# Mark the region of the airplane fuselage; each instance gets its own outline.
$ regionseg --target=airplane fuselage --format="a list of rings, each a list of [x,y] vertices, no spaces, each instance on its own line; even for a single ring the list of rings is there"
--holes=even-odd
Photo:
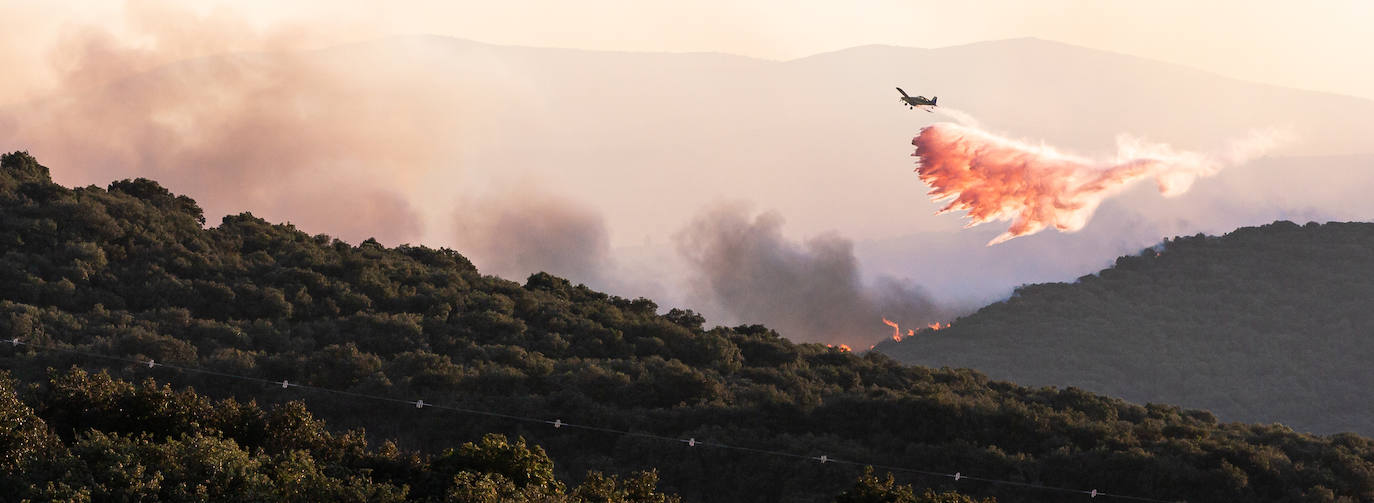
[[[899,100],[910,108],[927,107],[932,107],[937,106],[938,97],[928,99],[922,96],[918,96],[912,97],[906,94],[901,88],[896,88],[902,96]]]

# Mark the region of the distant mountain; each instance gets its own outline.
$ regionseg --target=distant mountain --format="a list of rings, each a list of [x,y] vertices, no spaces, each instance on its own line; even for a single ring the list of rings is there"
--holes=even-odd
[[[1029,385],[1074,386],[1139,402],[1166,402],[1210,410],[1224,420],[1284,424],[1303,432],[1374,434],[1374,375],[1369,370],[1374,353],[1374,311],[1368,308],[1374,294],[1374,223],[1295,224],[1285,221],[1213,236],[1178,237],[1135,255],[1118,258],[1114,266],[1072,282],[1021,286],[1008,300],[989,305],[939,331],[925,330],[900,342],[885,341],[876,349],[910,364],[976,368],[992,376]]]
[[[1275,220],[1295,204],[1310,209],[1321,219],[1339,219],[1369,198],[1334,200],[1314,196],[1351,186],[1348,173],[1368,171],[1368,133],[1374,130],[1374,101],[1245,82],[1157,61],[1037,39],[1013,39],[934,49],[864,46],[782,62],[706,53],[634,53],[502,46],[434,36],[392,38],[301,53],[228,55],[182,62],[101,87],[75,87],[52,99],[0,108],[0,144],[26,149],[59,167],[59,182],[79,186],[123,177],[152,176],[195,197],[212,220],[250,205],[258,215],[358,241],[374,235],[387,244],[420,242],[466,249],[479,266],[503,257],[482,256],[455,220],[467,213],[464,203],[496,193],[560,195],[603,219],[611,249],[672,249],[672,235],[713,200],[742,200],[783,215],[790,235],[813,236],[833,230],[855,240],[868,269],[910,276],[918,282],[955,270],[982,287],[959,297],[1002,296],[1026,277],[995,269],[1014,260],[1030,271],[1088,271],[1104,259],[1146,245],[1160,235],[1223,230]],[[972,114],[991,130],[1089,155],[1114,155],[1116,134],[1129,133],[1188,149],[1210,150],[1255,128],[1291,126],[1298,140],[1275,156],[1334,156],[1311,177],[1232,170],[1263,192],[1287,191],[1289,205],[1227,190],[1206,198],[1196,193],[1165,201],[1149,190],[1103,214],[1074,239],[1051,231],[1035,237],[1055,253],[1024,253],[1006,246],[973,253],[988,237],[972,239],[952,256],[988,256],[977,264],[958,261],[937,244],[919,241],[888,253],[869,252],[865,243],[921,234],[950,235],[962,225],[956,215],[937,216],[913,170],[910,141],[920,127],[949,118],[899,107],[895,86]],[[958,281],[930,281],[933,290],[958,289]],[[525,274],[554,264],[535,265],[508,274]],[[1243,207],[1245,211],[1213,212],[1215,206]],[[680,295],[676,284],[662,293]],[[689,299],[662,299],[677,306]]]
[[[0,485],[51,497],[73,487],[149,496],[194,492],[206,466],[236,470],[211,491],[231,491],[242,478],[264,491],[297,489],[307,482],[344,497],[397,499],[406,484],[415,499],[469,489],[475,494],[506,491],[504,480],[537,475],[542,482],[530,491],[560,493],[547,474],[569,481],[590,470],[622,475],[657,468],[662,490],[692,501],[832,501],[839,490],[888,487],[873,476],[855,487],[861,465],[816,462],[812,457],[967,475],[963,481],[898,472],[901,482],[1018,502],[1063,501],[1064,493],[1024,487],[1028,484],[1193,502],[1341,501],[1374,499],[1374,441],[1357,435],[1312,436],[1281,427],[1218,422],[1211,413],[1164,405],[1138,405],[1074,389],[1029,388],[990,379],[974,371],[906,366],[876,351],[861,355],[817,344],[795,344],[762,325],[708,328],[692,310],[660,312],[653,301],[608,295],[545,273],[532,274],[523,284],[481,274],[457,251],[412,246],[386,247],[372,240],[354,245],[241,213],[207,228],[199,203],[143,178],[77,188],[59,186],[33,157],[21,152],[0,156],[0,339],[21,338],[27,345],[0,344],[0,366],[29,386],[0,383],[0,422],[0,446],[16,446],[0,463]],[[645,435],[622,435],[436,409],[417,410],[410,399],[454,408],[564,421]],[[1242,326],[1291,321],[1329,292],[1300,290],[1295,308],[1234,318]],[[297,406],[268,406],[297,399],[334,428],[365,427],[372,440],[393,439],[396,445],[368,448],[359,435],[327,435]],[[136,387],[68,369],[75,366],[196,389],[175,394],[151,381]],[[462,448],[490,431],[543,446],[558,465],[499,439]],[[1367,245],[1357,236],[1330,253],[1356,265]],[[666,442],[653,436],[724,443],[742,451]],[[1360,298],[1344,298],[1337,312],[1360,321]],[[1270,273],[1263,280],[1282,284],[1314,267]],[[276,385],[280,380],[343,392],[309,393]],[[652,478],[630,477],[626,483],[649,494]],[[211,404],[206,397],[231,398],[260,405]],[[764,456],[746,449],[770,449],[790,456]],[[404,403],[369,400],[357,394],[391,397]],[[168,366],[203,368],[203,373],[179,372]],[[974,476],[1019,483],[985,483]],[[1197,312],[1195,324],[1215,314]]]

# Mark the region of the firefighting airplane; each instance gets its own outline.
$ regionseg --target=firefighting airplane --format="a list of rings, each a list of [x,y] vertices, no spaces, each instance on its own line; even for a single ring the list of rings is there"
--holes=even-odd
[[[934,112],[927,107],[932,107],[937,106],[938,97],[935,97],[928,99],[922,96],[911,97],[900,88],[896,88],[903,97],[898,100],[907,105],[909,109],[920,108],[928,112]]]

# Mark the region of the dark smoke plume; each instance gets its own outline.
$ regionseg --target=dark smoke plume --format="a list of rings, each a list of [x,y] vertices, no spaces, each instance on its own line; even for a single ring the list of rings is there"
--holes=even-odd
[[[460,208],[455,215],[458,231],[455,241],[457,249],[468,255],[484,272],[516,280],[541,271],[570,279],[575,283],[599,283],[608,268],[609,240],[603,219],[594,210],[569,200],[536,191],[523,190],[502,196],[476,200]]]
[[[891,330],[881,322],[884,317],[914,328],[939,319],[941,311],[919,286],[885,276],[871,285],[863,281],[850,240],[831,233],[798,243],[787,240],[780,231],[784,220],[775,213],[763,213],[751,219],[747,210],[739,206],[722,206],[701,214],[676,236],[679,251],[691,267],[695,293],[741,323],[764,323],[797,342],[843,343],[862,350],[883,338]]]

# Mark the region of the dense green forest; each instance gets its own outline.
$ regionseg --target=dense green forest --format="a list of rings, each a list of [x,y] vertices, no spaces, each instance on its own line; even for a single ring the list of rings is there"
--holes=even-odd
[[[471,503],[675,503],[681,499],[655,491],[656,472],[639,472],[624,480],[592,471],[572,490],[556,478],[553,463],[541,448],[493,433],[434,454],[403,452],[393,441],[370,445],[362,429],[333,434],[298,401],[263,409],[254,402],[241,403],[231,399],[213,401],[190,390],[175,391],[148,378],[138,385],[73,368],[29,388],[25,404],[8,375],[0,374],[0,493],[5,501],[289,501],[374,502],[437,501]],[[953,491],[916,493],[913,488],[879,478],[870,470],[836,498],[837,503],[979,503]]]
[[[541,448],[493,434],[429,457],[404,452],[388,441],[371,448],[361,430],[332,434],[298,402],[289,402],[264,410],[252,402],[212,401],[191,391],[178,392],[149,380],[137,385],[74,369],[34,387],[32,409],[20,399],[11,379],[0,374],[0,444],[6,455],[0,459],[0,491],[7,501],[314,501],[354,502],[439,501],[539,501],[669,503],[677,499],[654,491],[656,475],[649,471],[624,480],[591,472],[579,487],[569,490],[554,477],[553,464]]]
[[[1075,386],[1137,402],[1173,403],[1212,411],[1224,420],[1284,424],[1305,432],[1374,434],[1374,337],[1374,223],[1295,224],[1283,221],[1257,227],[1239,229],[1223,236],[1183,236],[1117,260],[1114,266],[1073,282],[1022,286],[1006,301],[987,306],[940,331],[926,330],[899,343],[885,342],[876,349],[910,364],[975,368],[994,377],[1028,385]]]
[[[97,455],[99,441],[166,462],[205,437],[237,458],[254,460],[265,492],[295,487],[272,477],[292,444],[268,445],[230,418],[194,420],[195,428],[142,420],[134,427],[92,425],[74,435],[67,413],[51,413],[54,383],[76,376],[67,369],[101,367],[118,381],[141,382],[150,377],[178,391],[191,386],[216,408],[300,412],[296,399],[330,426],[332,442],[353,443],[349,455],[327,446],[311,453],[320,484],[348,494],[410,485],[366,469],[370,461],[418,451],[411,478],[436,471],[447,488],[452,470],[433,467],[448,451],[492,439],[523,439],[555,458],[554,477],[571,488],[591,470],[647,486],[639,472],[657,471],[659,490],[692,501],[829,501],[906,500],[930,487],[1007,501],[1065,501],[1066,494],[1018,486],[897,472],[894,482],[862,471],[862,466],[806,460],[813,456],[1078,489],[1190,502],[1374,500],[1374,442],[1358,435],[1311,436],[1281,426],[1220,423],[1208,412],[1163,405],[1139,405],[1074,389],[1029,388],[989,379],[976,371],[908,366],[880,353],[853,354],[816,344],[795,344],[763,326],[707,327],[699,314],[677,308],[662,314],[652,301],[606,295],[546,274],[531,275],[523,284],[482,275],[456,251],[410,246],[387,248],[371,239],[355,246],[240,213],[208,229],[197,203],[142,178],[73,189],[53,184],[47,169],[22,152],[0,158],[0,332],[33,345],[0,345],[0,362],[17,380],[37,387],[9,421],[32,426],[41,417],[75,456]],[[565,428],[289,389],[208,374],[102,361],[66,351],[42,350],[47,346],[161,362],[238,375],[529,417],[554,418],[612,429],[795,453],[797,459],[664,443],[656,439]],[[368,441],[347,433],[365,427]]]

